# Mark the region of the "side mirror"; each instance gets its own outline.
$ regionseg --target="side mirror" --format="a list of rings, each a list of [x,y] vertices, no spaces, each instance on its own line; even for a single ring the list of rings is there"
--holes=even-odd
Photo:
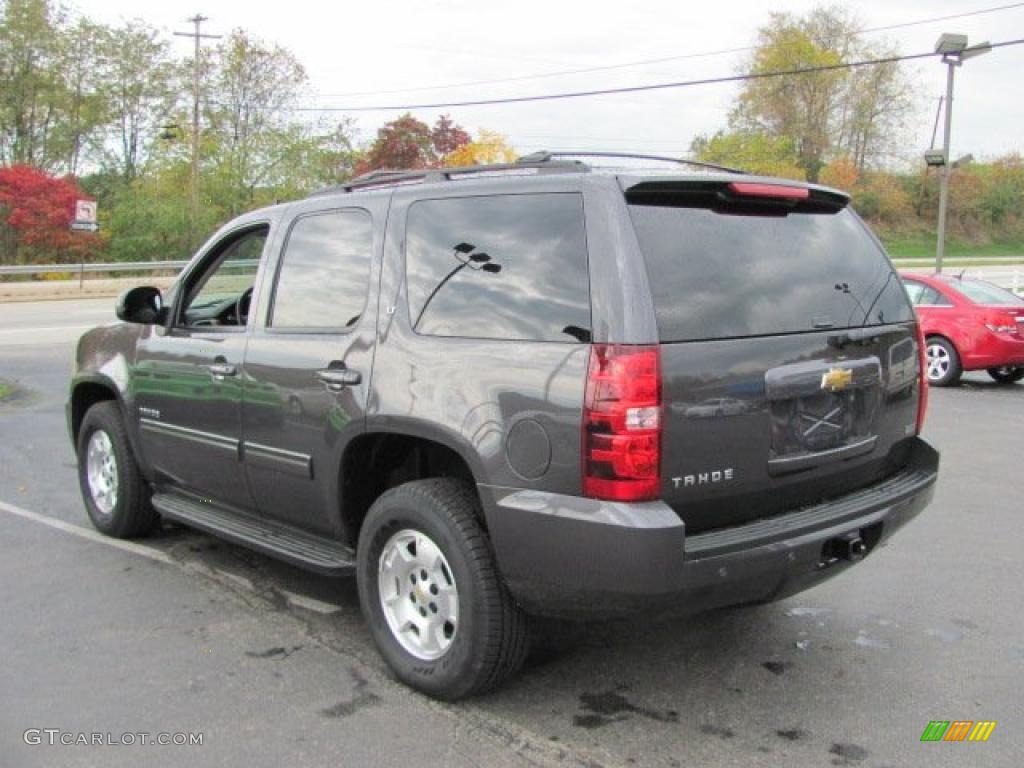
[[[163,323],[166,318],[166,310],[164,306],[161,293],[158,288],[150,286],[140,286],[129,290],[120,295],[115,306],[115,313],[119,320],[130,323],[147,324]]]

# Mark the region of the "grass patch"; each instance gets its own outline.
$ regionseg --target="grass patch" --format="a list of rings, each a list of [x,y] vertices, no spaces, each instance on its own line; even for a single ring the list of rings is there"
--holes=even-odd
[[[993,242],[981,244],[954,239],[946,242],[945,257],[967,259],[981,259],[985,257],[1019,256],[1024,260],[1024,241]],[[880,238],[892,258],[921,258],[934,257],[936,244],[934,236],[924,236],[888,235],[879,232]]]
[[[13,387],[0,379],[0,400],[6,399],[8,397],[13,393]]]

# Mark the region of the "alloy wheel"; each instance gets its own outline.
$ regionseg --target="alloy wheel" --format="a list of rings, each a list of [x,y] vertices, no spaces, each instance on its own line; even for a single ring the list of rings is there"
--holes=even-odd
[[[440,658],[449,650],[458,630],[459,614],[458,592],[452,571],[444,555],[436,543],[423,533],[412,529],[404,529],[394,534],[384,546],[379,560],[378,583],[381,606],[391,632],[402,648],[418,659],[431,661]]]

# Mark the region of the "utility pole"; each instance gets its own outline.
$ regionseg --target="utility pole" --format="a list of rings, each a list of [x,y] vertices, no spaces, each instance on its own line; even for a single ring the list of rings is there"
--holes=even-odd
[[[197,227],[199,206],[200,128],[200,77],[201,73],[200,54],[200,43],[202,39],[219,39],[221,35],[201,34],[201,24],[209,19],[197,13],[196,15],[188,19],[194,26],[193,32],[175,32],[174,35],[194,38],[193,87],[193,108],[190,191],[189,244],[190,251],[196,247],[195,236]]]

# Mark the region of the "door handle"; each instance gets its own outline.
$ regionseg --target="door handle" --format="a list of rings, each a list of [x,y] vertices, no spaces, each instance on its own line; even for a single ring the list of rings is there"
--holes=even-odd
[[[237,368],[235,365],[222,362],[217,362],[206,366],[206,367],[216,380],[221,381],[226,377],[231,377],[237,375]]]
[[[339,391],[345,387],[357,385],[361,383],[361,373],[357,371],[344,368],[328,368],[316,372],[316,377],[321,381],[327,384],[329,389],[333,391]]]

